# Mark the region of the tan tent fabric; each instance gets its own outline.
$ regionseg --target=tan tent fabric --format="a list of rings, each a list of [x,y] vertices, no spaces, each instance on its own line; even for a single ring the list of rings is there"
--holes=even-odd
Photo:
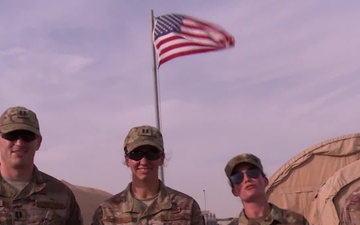
[[[318,212],[318,201],[317,196],[323,184],[338,171],[342,168],[356,161],[360,158],[360,134],[351,134],[328,140],[305,150],[291,159],[280,168],[274,175],[270,177],[267,189],[268,200],[281,207],[291,209],[305,215],[311,224],[320,224]]]
[[[84,219],[84,224],[89,225],[92,221],[92,217],[96,209],[99,205],[102,202],[112,196],[113,195],[109,193],[98,189],[93,188],[74,185],[62,180],[63,183],[65,184],[73,191],[78,203],[82,213],[83,221]]]

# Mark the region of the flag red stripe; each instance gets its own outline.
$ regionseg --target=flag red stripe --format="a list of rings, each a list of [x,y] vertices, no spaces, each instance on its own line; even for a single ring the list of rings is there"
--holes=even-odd
[[[156,44],[156,48],[159,49],[161,46],[162,45],[168,42],[179,39],[184,39],[184,38],[175,34],[171,36],[160,41]]]
[[[197,38],[201,38],[209,40],[213,40],[214,39],[209,36],[204,35],[200,35],[192,33],[181,31],[181,34],[192,37]]]
[[[210,45],[206,45],[195,43],[180,43],[178,44],[174,44],[167,47],[161,50],[159,53],[160,56],[164,54],[169,51],[179,48],[189,46],[200,46],[206,48],[206,47],[214,49],[217,49],[218,47]]]
[[[220,33],[225,36],[231,36],[231,35],[222,29],[218,26],[214,24],[206,23],[195,18],[189,17],[188,16],[184,19],[186,20],[190,20],[195,22],[199,25],[191,25],[184,23],[183,24],[184,27],[192,27],[201,29],[206,28],[210,29],[212,31]]]
[[[181,52],[176,53],[164,58],[159,61],[159,66],[164,63],[168,61],[177,57],[188,55],[200,53],[203,53],[211,51],[219,50],[221,49],[196,49],[198,50],[193,50],[189,51]]]

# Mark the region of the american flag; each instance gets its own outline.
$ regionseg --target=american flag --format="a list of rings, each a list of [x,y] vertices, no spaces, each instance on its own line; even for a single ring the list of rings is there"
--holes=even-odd
[[[234,46],[234,37],[217,25],[184,15],[176,14],[167,14],[155,18],[155,24],[153,32],[153,42],[158,54],[158,66],[174,58],[181,56],[218,50],[228,48]]]

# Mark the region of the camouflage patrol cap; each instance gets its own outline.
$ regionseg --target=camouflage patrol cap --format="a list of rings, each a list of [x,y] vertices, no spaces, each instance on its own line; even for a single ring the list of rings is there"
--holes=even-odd
[[[32,132],[38,135],[42,135],[40,133],[40,129],[38,120],[36,114],[32,111],[24,107],[20,106],[19,106],[9,108],[1,115],[0,120],[0,132],[2,133],[6,133],[11,132],[17,130],[27,130]]]
[[[145,145],[150,145],[155,147],[161,151],[164,151],[164,145],[163,138],[161,132],[157,128],[147,125],[143,125],[141,126],[133,127],[129,132],[125,139],[124,144],[124,148],[125,152],[129,152],[132,151],[138,147]]]
[[[248,163],[253,165],[260,169],[263,174],[263,167],[261,163],[261,160],[257,157],[255,155],[246,153],[247,154],[241,154],[234,157],[228,162],[225,168],[225,172],[227,177],[230,178],[235,167],[241,163]]]

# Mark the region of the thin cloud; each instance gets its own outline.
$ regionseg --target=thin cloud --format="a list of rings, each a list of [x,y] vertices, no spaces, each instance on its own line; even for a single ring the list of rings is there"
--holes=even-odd
[[[103,189],[112,193],[121,191],[132,178],[129,170],[123,163],[123,142],[126,134],[131,127],[142,124],[156,125],[153,86],[149,11],[153,9],[156,15],[175,12],[197,17],[220,25],[235,36],[236,45],[233,49],[178,58],[163,65],[159,72],[161,96],[161,119],[168,161],[165,170],[165,182],[170,186],[191,195],[204,207],[204,189],[207,194],[207,208],[219,217],[237,216],[241,209],[240,200],[232,195],[223,170],[226,163],[233,156],[243,152],[251,152],[263,159],[264,166],[269,176],[286,161],[302,150],[328,138],[358,131],[355,121],[360,120],[359,66],[358,62],[359,54],[359,2],[343,4],[333,1],[305,1],[266,3],[230,1],[227,5],[216,1],[205,2],[195,6],[192,1],[154,3],[150,2],[84,1],[63,1],[50,4],[46,1],[20,3],[7,1],[0,3],[0,71],[0,94],[1,110],[14,105],[23,105],[37,112],[44,138],[42,148],[37,152],[36,162],[40,169],[59,178],[75,184]],[[219,202],[229,206],[219,208]]]

